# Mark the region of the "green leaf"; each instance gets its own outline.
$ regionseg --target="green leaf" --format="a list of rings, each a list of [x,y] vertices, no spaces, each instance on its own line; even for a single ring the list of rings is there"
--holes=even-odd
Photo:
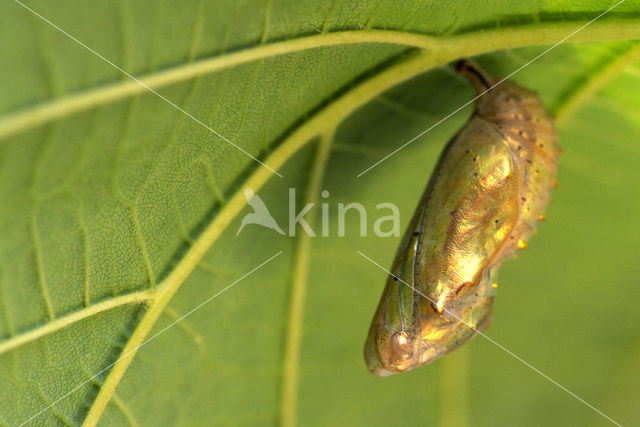
[[[631,425],[639,421],[635,404],[640,398],[637,262],[639,203],[637,197],[640,119],[640,45],[630,40],[640,38],[640,1],[627,0],[582,29],[615,3],[605,0],[508,2],[426,1],[224,1],[126,1],[93,3],[66,1],[3,2],[0,6],[0,336],[0,425],[66,425],[248,425],[281,424],[330,425],[441,424],[445,425],[592,424],[606,419],[481,337],[429,367],[386,379],[371,376],[364,367],[362,347],[386,274],[357,254],[356,249],[389,266],[399,239],[372,235],[377,203],[395,202],[406,226],[442,147],[470,115],[470,105],[360,177],[355,176],[472,99],[469,86],[446,65],[457,58],[472,56],[492,74],[504,77],[523,66],[511,79],[536,91],[557,116],[563,153],[559,181],[545,222],[525,253],[504,266],[489,336],[618,422]],[[296,188],[297,213],[306,202],[328,203],[330,236],[308,238],[300,227],[295,238],[250,224],[236,237],[246,206],[245,187],[258,192],[283,230],[288,231],[289,188]],[[358,216],[348,212],[345,237],[338,237],[337,203],[361,202],[368,210],[368,237],[360,237]],[[318,234],[323,220],[319,208],[308,219]],[[134,81],[88,50],[87,46],[139,80]],[[547,50],[577,30],[565,43]]]

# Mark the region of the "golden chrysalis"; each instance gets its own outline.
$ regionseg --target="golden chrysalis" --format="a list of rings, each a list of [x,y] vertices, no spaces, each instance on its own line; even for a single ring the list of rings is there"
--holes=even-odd
[[[468,61],[459,61],[457,70],[470,80],[478,96],[472,117],[447,145],[441,156],[400,246],[379,305],[371,325],[365,348],[365,357],[369,370],[375,374],[385,376],[409,370],[428,363],[462,345],[490,325],[498,270],[503,261],[514,256],[516,251],[525,247],[548,203],[555,180],[559,150],[554,122],[535,93],[508,81],[499,83]]]

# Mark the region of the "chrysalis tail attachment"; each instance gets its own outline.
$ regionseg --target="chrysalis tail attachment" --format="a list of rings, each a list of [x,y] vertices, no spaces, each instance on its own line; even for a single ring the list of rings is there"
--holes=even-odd
[[[495,80],[489,76],[474,63],[466,59],[461,59],[456,64],[456,71],[471,80],[476,91],[480,93],[490,89],[495,84]]]

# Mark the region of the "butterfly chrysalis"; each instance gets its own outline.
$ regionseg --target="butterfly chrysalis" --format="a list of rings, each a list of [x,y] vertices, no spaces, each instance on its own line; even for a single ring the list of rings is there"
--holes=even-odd
[[[497,272],[503,261],[512,257],[518,249],[524,247],[541,219],[555,181],[559,151],[554,123],[536,94],[511,82],[491,78],[469,61],[459,61],[457,70],[470,80],[478,96],[472,117],[447,145],[442,153],[399,249],[371,327],[365,347],[365,357],[369,371],[384,376],[409,370],[428,363],[462,345],[490,325]]]

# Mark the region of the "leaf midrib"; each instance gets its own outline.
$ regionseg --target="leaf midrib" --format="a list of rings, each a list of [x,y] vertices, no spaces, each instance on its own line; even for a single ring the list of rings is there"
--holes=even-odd
[[[477,30],[451,36],[435,36],[414,32],[372,29],[338,31],[302,37],[260,45],[226,54],[184,64],[138,78],[138,80],[154,90],[196,77],[258,60],[316,48],[364,43],[397,44],[431,51],[434,56],[451,57],[447,54],[452,51],[471,56],[495,50],[556,43],[589,21],[583,20],[557,22],[539,22],[510,27],[505,27],[481,31]],[[144,92],[146,88],[135,81],[128,79],[117,81],[108,85],[83,91],[48,101],[9,115],[0,120],[0,140],[47,122]],[[570,38],[567,42],[614,40],[624,40],[640,38],[640,18],[615,17],[594,22]],[[534,38],[532,31],[537,31]]]
[[[88,413],[83,425],[88,426],[96,425],[110,397],[134,356],[137,349],[144,340],[167,304],[207,251],[237,214],[246,204],[243,188],[248,186],[257,192],[273,175],[268,168],[258,167],[249,177],[197,239],[165,279],[158,285],[156,297],[152,302],[121,353],[125,355],[114,364]],[[407,58],[356,86],[326,106],[298,128],[277,147],[267,158],[264,163],[274,170],[278,170],[283,164],[307,142],[327,129],[334,127],[353,111],[368,102],[380,93],[429,69],[436,65],[431,55],[421,53]]]

